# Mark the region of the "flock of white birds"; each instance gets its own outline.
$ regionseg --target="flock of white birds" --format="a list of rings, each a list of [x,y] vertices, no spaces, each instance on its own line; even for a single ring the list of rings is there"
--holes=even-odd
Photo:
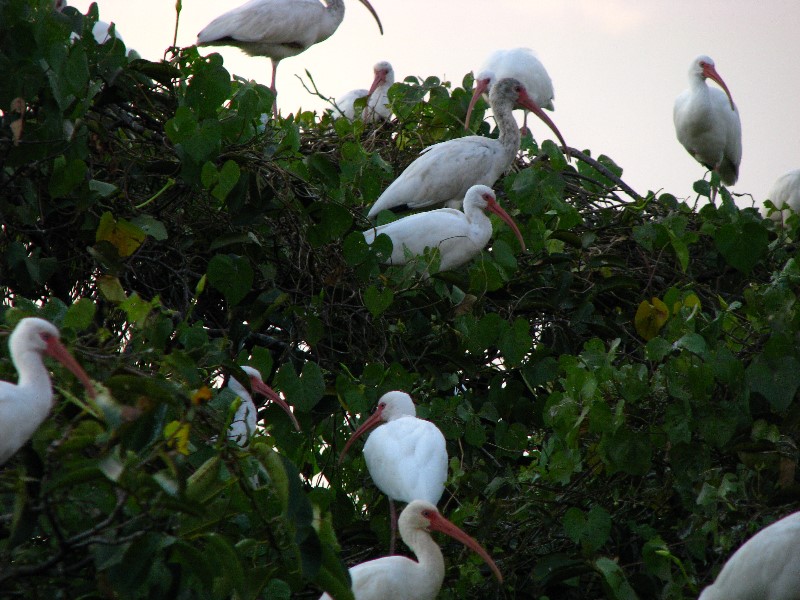
[[[569,156],[568,148],[558,129],[542,109],[553,110],[553,85],[542,63],[527,48],[496,51],[478,72],[476,87],[465,122],[468,128],[474,103],[487,91],[500,137],[467,136],[430,146],[384,191],[368,213],[373,220],[384,210],[406,207],[416,209],[442,204],[447,207],[418,213],[363,232],[368,243],[383,233],[392,240],[394,250],[388,262],[397,265],[424,254],[425,248],[438,248],[442,271],[466,264],[487,245],[493,228],[484,211],[496,213],[512,230],[525,250],[524,239],[512,218],[499,206],[491,187],[511,165],[520,147],[520,132],[511,112],[518,107],[534,113],[551,128]],[[446,519],[437,510],[447,476],[447,456],[443,435],[432,423],[417,418],[411,397],[402,392],[391,392],[380,399],[376,412],[355,432],[342,453],[342,458],[355,439],[375,427],[364,448],[368,469],[376,485],[390,498],[393,549],[395,528],[418,560],[393,555],[354,566],[350,571],[356,600],[375,600],[388,597],[404,600],[434,600],[444,578],[444,557],[429,533],[436,530],[452,536],[481,555],[501,582],[502,575],[484,548]],[[329,0],[325,6],[316,0],[252,0],[216,18],[198,34],[198,45],[233,45],[252,55],[267,56],[272,60],[271,86],[274,92],[278,62],[332,36],[344,17],[343,0]],[[60,342],[58,329],[40,318],[21,319],[9,339],[10,355],[18,371],[19,383],[0,382],[0,466],[30,438],[49,413],[53,399],[52,385],[42,356],[54,357],[72,371],[93,397],[97,394],[88,376]],[[733,97],[710,57],[700,56],[689,65],[689,88],[676,99],[673,117],[678,140],[699,163],[718,173],[723,184],[735,184],[742,155],[740,118]],[[702,592],[699,600],[800,600],[800,513],[794,513],[760,531],[737,551],[724,566],[716,581]],[[336,111],[345,118],[375,122],[392,116],[387,93],[394,80],[394,71],[387,61],[376,63],[371,88],[351,91],[336,102]],[[227,436],[236,443],[244,446],[256,430],[257,410],[247,389],[233,378],[228,386],[242,399]],[[789,210],[800,209],[800,169],[780,177],[768,197],[777,209],[769,215],[781,223]],[[253,391],[265,395],[283,408],[299,430],[299,426],[287,403],[264,382],[256,369],[244,367]],[[106,24],[96,23],[93,33],[100,44],[117,33]],[[408,503],[395,526],[394,500]],[[371,12],[382,31],[380,19],[368,0],[360,0]],[[63,8],[64,0],[55,0],[56,9]],[[721,87],[708,87],[707,78]]]

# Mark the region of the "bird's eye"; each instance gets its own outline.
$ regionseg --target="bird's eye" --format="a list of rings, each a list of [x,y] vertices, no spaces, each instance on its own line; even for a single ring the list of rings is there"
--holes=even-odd
[[[52,334],[45,332],[43,332],[39,334],[41,338],[44,342],[49,343],[53,338]]]
[[[386,407],[386,403],[384,402],[380,402],[382,403],[379,403],[378,407],[380,408],[384,408]]]

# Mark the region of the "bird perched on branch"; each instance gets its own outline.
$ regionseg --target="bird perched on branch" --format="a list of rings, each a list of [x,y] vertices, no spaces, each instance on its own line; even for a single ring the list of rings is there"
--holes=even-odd
[[[311,46],[325,40],[335,32],[344,17],[345,7],[343,0],[327,0],[325,6],[318,0],[252,0],[217,17],[198,34],[197,46],[235,46],[251,56],[265,56],[271,59],[272,65],[271,90],[276,94],[276,72],[278,64],[282,59],[300,54]],[[374,16],[382,35],[383,29],[379,17],[368,0],[360,0]],[[277,118],[277,109],[274,103],[273,113]]]
[[[714,61],[709,56],[701,55],[692,61],[689,71],[690,87],[678,96],[674,105],[673,118],[678,140],[695,159],[707,168],[718,172],[721,180],[727,185],[733,185],[737,181],[742,152],[740,115],[727,86],[716,70]],[[711,79],[721,86],[722,90],[706,85],[706,79]]]
[[[413,161],[381,195],[368,212],[368,217],[374,220],[380,211],[405,206],[411,209],[417,209],[444,203],[448,207],[460,207],[468,189],[477,184],[492,186],[502,174],[510,168],[520,147],[520,131],[511,111],[518,105],[532,111],[551,128],[566,148],[566,143],[553,122],[530,98],[524,86],[517,79],[507,78],[496,82],[490,93],[490,103],[498,125],[499,135],[497,139],[474,135],[441,142],[423,150],[420,157]]]
[[[0,466],[4,463],[30,438],[45,419],[52,408],[53,390],[50,375],[42,359],[46,355],[59,361],[77,377],[92,398],[97,396],[90,378],[61,342],[59,330],[51,323],[41,318],[29,317],[19,321],[8,341],[11,359],[18,372],[18,384],[0,381]]]
[[[394,71],[390,63],[386,61],[382,61],[374,65],[374,78],[370,89],[358,89],[352,90],[336,100],[335,104],[338,114],[352,121],[356,118],[356,110],[355,103],[358,99],[368,97],[367,101],[361,117],[364,122],[375,122],[379,120],[387,120],[391,115],[391,111],[388,106],[388,90],[395,81]]]

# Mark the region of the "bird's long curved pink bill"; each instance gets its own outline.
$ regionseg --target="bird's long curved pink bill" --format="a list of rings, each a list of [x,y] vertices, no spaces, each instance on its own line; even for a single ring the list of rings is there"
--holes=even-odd
[[[704,76],[713,80],[725,91],[730,103],[731,109],[735,111],[735,105],[730,92],[724,81],[716,70],[714,65],[704,64],[703,67],[703,72]]]
[[[301,431],[300,426],[287,402],[276,392],[270,387],[258,378],[251,378],[251,384],[252,390],[272,400],[273,401],[284,410],[291,420],[296,430]]]
[[[371,13],[376,21],[379,27],[381,33],[383,36],[383,29],[382,24],[375,10],[369,2],[368,0],[360,0]]]
[[[483,559],[494,573],[499,582],[503,583],[503,577],[499,569],[489,554],[478,542],[439,513],[433,513],[428,517],[430,524],[430,529],[444,533],[457,540],[472,550]]]
[[[522,250],[526,252],[526,246],[522,235],[517,225],[507,212],[493,199],[488,199],[486,209],[497,215],[510,227],[517,237],[520,243]]]
[[[352,444],[362,435],[379,424],[382,420],[383,407],[379,405],[375,411],[352,435],[345,445],[338,460],[339,465],[343,461],[344,457]]]
[[[517,102],[522,106],[537,115],[556,135],[560,141],[565,153],[568,147],[563,137],[558,129],[553,122],[541,108],[534,101],[528,94],[526,90],[522,89],[519,94]]]
[[[83,369],[77,361],[60,341],[54,337],[49,337],[45,340],[47,345],[45,353],[49,356],[57,360],[73,373],[79,381],[83,384],[91,398],[95,399],[97,395],[93,384],[87,373]]]
[[[490,79],[486,78],[475,81],[476,86],[468,107],[465,120],[465,129],[469,129],[471,117],[474,107],[479,97],[487,91]]]

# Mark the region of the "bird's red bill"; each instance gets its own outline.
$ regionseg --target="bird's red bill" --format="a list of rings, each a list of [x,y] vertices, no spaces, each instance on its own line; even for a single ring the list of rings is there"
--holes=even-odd
[[[383,29],[382,24],[375,10],[369,2],[368,0],[360,0],[371,13],[375,19],[379,27],[381,34],[383,34]]]
[[[454,524],[438,513],[434,513],[429,517],[430,529],[444,533],[459,541],[479,555],[487,564],[491,569],[498,580],[502,583],[503,577],[499,569],[487,551],[475,540]]]
[[[483,93],[485,93],[489,83],[489,77],[484,79],[476,80],[476,87],[469,104],[465,120],[465,129],[469,129],[469,126],[471,118],[471,114],[478,99]]]
[[[521,232],[515,222],[501,206],[493,199],[489,199],[487,203],[487,209],[500,217],[514,232],[520,243],[522,250],[526,252],[526,246]]]
[[[297,431],[301,430],[300,426],[287,402],[276,392],[268,385],[256,377],[251,378],[251,386],[254,392],[256,392],[270,399],[283,409],[292,421],[294,426]]]
[[[714,65],[703,63],[703,72],[704,76],[713,80],[722,87],[728,98],[730,103],[731,109],[735,111],[735,106],[730,92],[724,81],[716,70]]]
[[[341,453],[338,461],[340,464],[352,444],[362,435],[381,422],[382,418],[383,407],[379,405],[375,412],[356,430],[347,442]]]
[[[91,398],[96,398],[96,392],[92,382],[88,375],[60,341],[53,336],[46,338],[47,347],[45,353],[49,356],[57,360],[73,373],[84,386]]]
[[[517,102],[522,106],[535,114],[555,133],[562,145],[566,153],[567,151],[567,145],[562,135],[554,123],[549,117],[527,93],[527,91],[523,88],[519,94]]]

